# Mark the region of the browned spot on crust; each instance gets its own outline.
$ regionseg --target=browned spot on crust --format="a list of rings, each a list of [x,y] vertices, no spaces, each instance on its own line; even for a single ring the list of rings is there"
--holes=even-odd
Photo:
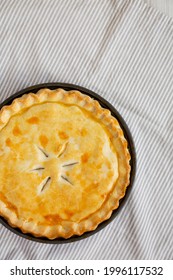
[[[67,219],[70,219],[74,214],[74,212],[67,210],[64,211],[65,214]]]
[[[44,217],[46,221],[47,224],[50,225],[56,225],[61,223],[63,219],[58,215],[56,214],[48,214],[50,215],[45,215]]]
[[[113,176],[114,172],[113,174],[113,171],[109,171],[107,176],[108,178]]]
[[[97,170],[98,169],[101,169],[102,165],[102,163],[100,163],[96,165]]]
[[[54,151],[56,154],[59,153],[61,146],[60,144],[56,144],[54,148]]]
[[[5,142],[6,142],[6,146],[11,147],[12,147],[12,142],[10,138],[7,138]]]
[[[88,153],[84,153],[81,157],[81,162],[84,163],[88,162],[89,156],[89,154]]]
[[[69,137],[68,136],[65,132],[61,131],[58,132],[60,138],[64,140],[64,139],[68,139]]]
[[[86,136],[87,134],[87,132],[85,128],[83,128],[80,132],[81,136]]]
[[[4,202],[7,208],[12,211],[15,212],[15,213],[18,218],[18,210],[16,206],[10,202],[9,201],[6,197],[1,191],[0,193],[0,200]]]
[[[99,182],[95,181],[97,182],[93,182],[93,186],[94,188],[98,188],[99,184]]]
[[[44,135],[40,135],[39,140],[42,146],[45,147],[46,146],[48,142],[48,138]]]
[[[39,118],[37,117],[32,117],[28,119],[27,118],[27,122],[30,124],[38,124],[39,122]]]
[[[93,182],[93,183],[89,185],[85,188],[85,192],[89,193],[93,193],[94,192],[95,193],[99,186],[99,182]]]
[[[22,134],[22,133],[18,126],[16,125],[13,130],[13,132],[14,136],[18,136]]]

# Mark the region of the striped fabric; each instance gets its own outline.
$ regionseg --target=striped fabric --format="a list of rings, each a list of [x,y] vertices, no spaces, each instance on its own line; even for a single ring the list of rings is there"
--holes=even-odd
[[[74,243],[58,245],[42,244],[29,241],[15,235],[0,225],[0,259],[173,259],[173,184],[172,180],[173,170],[172,164],[173,160],[173,100],[172,84],[173,33],[172,20],[154,9],[148,6],[141,0],[6,0],[0,0],[0,100],[2,101],[15,92],[28,86],[45,82],[64,82],[77,84],[89,88],[107,99],[122,115],[131,130],[136,146],[138,167],[136,180],[129,198],[127,202],[112,223],[96,234],[86,239]]]

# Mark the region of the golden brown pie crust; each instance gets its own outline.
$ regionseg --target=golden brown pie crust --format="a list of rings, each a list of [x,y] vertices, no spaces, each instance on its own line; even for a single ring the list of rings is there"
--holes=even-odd
[[[81,235],[85,232],[96,229],[99,224],[110,217],[114,209],[118,208],[120,199],[124,197],[130,178],[130,155],[123,132],[118,122],[107,109],[103,109],[98,102],[78,91],[73,91],[41,89],[35,94],[31,93],[15,99],[11,105],[3,107],[0,112],[0,178],[2,182],[0,189],[0,215],[4,217],[12,227],[18,227],[25,233],[30,233],[37,237],[46,237],[50,239],[54,239],[59,237],[68,238],[74,235]],[[73,124],[69,119],[73,115]],[[62,125],[63,117],[66,121]]]

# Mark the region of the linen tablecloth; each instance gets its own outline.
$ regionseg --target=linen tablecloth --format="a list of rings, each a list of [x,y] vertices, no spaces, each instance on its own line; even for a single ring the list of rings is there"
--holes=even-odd
[[[113,221],[102,230],[88,238],[74,243],[54,245],[36,243],[19,237],[0,225],[0,259],[173,259],[173,165],[173,104],[172,77],[173,33],[172,20],[158,11],[148,6],[141,0],[28,0],[0,0],[0,101],[4,100],[9,96],[21,89],[35,84],[49,82],[63,82],[77,84],[91,89],[109,101],[120,113],[128,124],[135,142],[137,157],[137,171],[136,180],[129,197],[123,208]]]

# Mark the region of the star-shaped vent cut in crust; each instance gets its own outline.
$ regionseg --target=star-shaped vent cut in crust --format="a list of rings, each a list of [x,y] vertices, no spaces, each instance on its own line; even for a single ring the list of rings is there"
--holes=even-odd
[[[43,158],[42,163],[50,161],[52,158],[57,159],[57,164],[59,163],[60,167],[58,171],[57,169],[57,173],[59,170],[59,177],[58,175],[59,180],[61,180],[65,183],[70,184],[68,185],[74,186],[74,184],[67,175],[66,172],[67,170],[80,163],[77,161],[70,161],[61,163],[59,160],[64,154],[66,151],[67,147],[69,143],[67,142],[65,142],[65,143],[61,145],[58,155],[53,155],[55,156],[50,155],[46,150],[39,146],[36,146],[37,150],[42,153]],[[48,188],[52,179],[50,174],[50,176],[46,176],[41,182],[38,187],[38,193],[40,194]],[[44,172],[44,171],[46,168],[46,166],[42,166],[40,163],[38,166],[28,171],[31,172],[36,172],[40,174],[40,172]]]

